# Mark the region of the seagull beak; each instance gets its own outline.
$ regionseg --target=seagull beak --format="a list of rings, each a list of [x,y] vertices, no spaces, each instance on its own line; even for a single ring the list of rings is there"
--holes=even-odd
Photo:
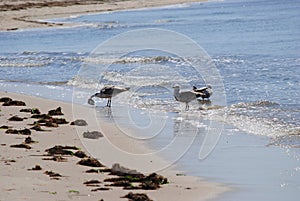
[[[95,103],[93,99],[91,98],[88,99],[88,104],[93,105],[95,105]]]

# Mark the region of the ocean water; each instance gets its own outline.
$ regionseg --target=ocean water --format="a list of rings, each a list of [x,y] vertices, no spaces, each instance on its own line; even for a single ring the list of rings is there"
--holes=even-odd
[[[113,119],[121,129],[135,128],[134,137],[144,141],[155,150],[166,150],[160,154],[174,162],[186,173],[224,183],[234,188],[233,192],[227,194],[219,200],[298,200],[300,189],[300,14],[300,2],[296,0],[279,1],[263,0],[229,0],[224,1],[178,5],[159,8],[112,12],[50,20],[76,23],[79,25],[73,28],[24,30],[0,33],[0,90],[29,94],[87,105],[86,100],[101,87],[107,84],[132,87],[129,93],[123,93],[113,99]],[[190,90],[193,85],[200,87],[206,84],[212,84],[214,92],[210,102],[197,101],[191,102],[189,111],[184,111],[185,106],[173,100],[173,84],[180,84],[183,89]],[[111,121],[112,115],[105,112],[103,100],[97,100],[95,112],[100,120]],[[185,142],[186,149],[176,152],[172,146],[168,146],[175,138]]]

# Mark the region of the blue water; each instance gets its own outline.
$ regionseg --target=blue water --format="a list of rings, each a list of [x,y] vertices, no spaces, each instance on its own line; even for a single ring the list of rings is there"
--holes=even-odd
[[[142,9],[95,14],[62,19],[53,19],[53,21],[75,22],[81,25],[73,28],[26,30],[0,33],[0,82],[1,90],[37,95],[60,100],[71,101],[73,89],[80,91],[87,96],[104,84],[126,85],[137,89],[134,96],[127,103],[120,98],[116,98],[116,104],[128,104],[134,108],[142,110],[148,109],[167,113],[168,131],[178,136],[178,126],[187,134],[195,128],[201,128],[199,132],[205,132],[211,122],[226,123],[218,144],[212,153],[204,160],[198,160],[198,153],[204,139],[202,134],[197,135],[193,145],[183,158],[178,161],[178,165],[189,174],[197,175],[228,184],[237,189],[220,200],[298,200],[300,189],[300,150],[300,11],[300,2],[296,0],[279,1],[237,0],[227,0],[229,1],[188,4],[151,9]],[[174,80],[183,85],[204,85],[206,80],[196,76],[192,68],[181,58],[169,52],[149,50],[141,50],[125,55],[112,65],[103,75],[94,77],[94,73],[83,73],[83,67],[104,65],[109,61],[90,58],[92,50],[97,52],[98,45],[127,31],[138,30],[147,28],[164,29],[185,35],[202,47],[218,70],[225,89],[226,104],[217,104],[218,88],[212,98],[212,106],[208,106],[208,110],[198,112],[198,107],[202,105],[196,102],[191,104],[192,111],[188,115],[180,110],[184,107],[174,100],[170,91]],[[170,139],[169,135],[149,142],[150,146],[160,148]],[[171,74],[169,69],[177,69],[178,74]],[[141,124],[142,120],[135,114],[137,121]],[[193,121],[200,116],[201,122]],[[153,35],[154,39],[163,36]],[[227,117],[222,119],[225,112]],[[101,57],[107,58],[109,54]]]

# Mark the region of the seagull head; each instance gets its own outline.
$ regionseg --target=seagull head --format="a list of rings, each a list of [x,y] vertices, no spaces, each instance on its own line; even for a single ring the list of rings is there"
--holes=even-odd
[[[176,84],[171,88],[178,89],[181,87],[177,84]]]

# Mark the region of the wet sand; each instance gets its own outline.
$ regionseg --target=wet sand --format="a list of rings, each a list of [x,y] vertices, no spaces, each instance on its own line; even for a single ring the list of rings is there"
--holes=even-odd
[[[104,0],[90,0],[86,1],[84,0],[73,0],[69,1],[65,0],[58,0],[54,1],[46,0],[34,0],[36,1],[28,0],[17,0],[13,1],[5,0],[0,2],[0,31],[12,31],[21,29],[32,28],[62,27],[74,26],[72,24],[60,23],[56,23],[41,21],[47,19],[64,17],[68,17],[76,15],[81,15],[100,12],[131,9],[152,7],[186,3],[195,2],[200,2],[203,0],[146,0],[148,1],[132,0],[125,1],[117,0],[112,1]]]
[[[80,137],[83,131],[91,131],[96,128],[94,124],[94,117],[88,117],[84,115],[80,118],[85,120],[87,124],[82,126],[69,124],[74,121],[73,111],[74,105],[67,103],[18,94],[0,92],[0,97],[7,97],[21,102],[14,102],[10,101],[14,105],[9,106],[3,106],[7,101],[3,100],[0,104],[0,145],[0,166],[1,170],[0,177],[0,200],[106,200],[128,200],[128,198],[121,198],[129,193],[147,195],[150,200],[206,200],[220,196],[229,189],[222,185],[206,181],[196,177],[192,177],[183,175],[174,168],[156,172],[161,178],[166,179],[159,183],[156,189],[149,190],[149,182],[146,184],[141,181],[136,182],[130,181],[118,183],[119,186],[111,186],[116,183],[108,180],[111,178],[122,178],[122,176],[113,173],[114,168],[106,164],[102,164],[101,157],[95,160],[104,166],[100,167],[94,167],[78,164],[83,159],[78,157],[83,154],[78,154],[78,150],[86,154],[85,159],[91,157],[85,148]],[[139,164],[132,164],[131,168],[129,164],[123,165],[121,157],[120,160],[120,165],[130,169],[133,167],[146,167],[148,161],[140,161],[134,160],[130,163],[141,163]],[[127,147],[132,150],[132,145],[129,138],[121,138],[113,142]],[[119,131],[105,132],[100,131],[103,135],[90,140],[104,141],[111,134]],[[36,107],[42,114],[46,114],[51,110],[58,109],[54,113],[44,119],[40,116],[33,117],[37,112]],[[82,110],[82,115],[93,108],[76,105],[76,111]],[[147,178],[151,173],[140,168],[136,170]],[[110,124],[103,122],[102,126],[106,128],[105,130],[110,130]],[[135,145],[134,148],[141,150],[146,149],[143,145]],[[27,106],[13,106],[16,104],[21,104],[23,101]],[[37,124],[43,131],[36,129]],[[123,187],[129,184],[129,190]],[[159,162],[160,158],[152,158]],[[87,169],[94,173],[86,173]],[[152,189],[154,181],[152,181],[150,186]],[[18,134],[13,134],[14,129]],[[27,141],[29,136],[32,141]],[[95,166],[99,163],[91,163]],[[77,115],[76,119],[81,117]],[[49,119],[52,119],[49,124]],[[136,189],[132,188],[134,185]],[[56,149],[50,149],[56,147]]]

